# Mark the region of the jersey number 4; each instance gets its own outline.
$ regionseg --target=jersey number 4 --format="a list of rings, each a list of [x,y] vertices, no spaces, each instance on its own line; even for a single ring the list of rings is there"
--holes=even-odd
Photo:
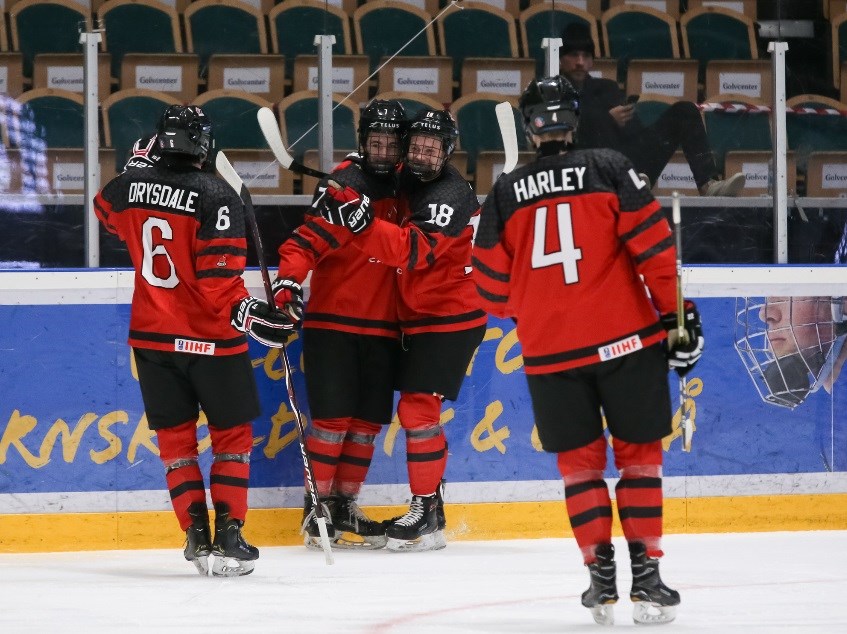
[[[532,255],[532,269],[538,269],[558,265],[562,266],[565,284],[573,284],[579,281],[577,262],[582,259],[582,250],[575,247],[572,223],[571,207],[569,203],[561,203],[556,206],[556,223],[558,231],[559,251],[546,252],[545,247],[547,231],[548,213],[548,206],[536,208]]]

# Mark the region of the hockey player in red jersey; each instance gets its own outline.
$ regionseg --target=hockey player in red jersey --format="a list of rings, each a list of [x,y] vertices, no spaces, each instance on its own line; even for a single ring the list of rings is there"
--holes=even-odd
[[[684,322],[691,344],[664,343],[670,334],[677,336],[675,251],[670,227],[659,205],[624,155],[612,150],[569,151],[578,118],[578,94],[564,77],[553,77],[532,81],[519,99],[528,139],[538,151],[537,160],[499,178],[483,206],[474,253],[474,278],[486,309],[495,316],[515,318],[539,437],[545,451],[555,453],[565,486],[566,505],[574,535],[590,574],[590,587],[581,598],[600,624],[613,623],[613,604],[618,600],[614,551],[611,541],[612,510],[604,473],[608,451],[603,418],[611,433],[615,464],[621,475],[616,488],[618,512],[629,549],[633,575],[631,595],[636,623],[672,621],[680,595],[663,584],[658,571],[662,531],[662,438],[671,432],[671,408],[667,373],[670,362],[682,376],[698,361],[704,344],[699,315],[693,302],[686,301]]]
[[[403,346],[399,376],[400,399],[396,413],[406,434],[407,465],[412,498],[409,511],[392,522],[386,530],[389,550],[431,550],[445,547],[441,483],[446,467],[447,443],[439,422],[442,400],[456,400],[469,363],[484,334],[488,318],[482,310],[470,274],[471,244],[480,207],[472,190],[460,173],[448,162],[459,134],[449,111],[424,109],[411,120],[407,139],[405,163],[400,176],[399,225],[376,217],[368,198],[351,187],[328,187],[318,209],[328,221],[347,227],[356,237],[353,243],[367,255],[397,270],[398,310]]]
[[[323,504],[333,547],[380,548],[386,546],[385,524],[366,517],[356,500],[369,469],[377,437],[383,425],[390,425],[399,348],[395,272],[351,245],[353,233],[325,221],[313,206],[303,223],[280,248],[279,276],[273,287],[281,305],[300,293],[300,286],[311,269],[310,297],[302,326],[305,374],[312,422],[306,445],[310,454],[317,490]],[[368,197],[376,216],[388,223],[396,223],[396,168],[402,157],[402,140],[407,122],[405,111],[400,101],[374,100],[361,109],[358,134],[359,154],[347,157],[315,190],[318,205],[330,180],[349,185]],[[305,496],[303,528],[306,546],[320,548],[318,528],[310,494]]]
[[[253,445],[251,422],[260,413],[257,390],[245,333],[270,346],[280,347],[293,332],[294,323],[287,314],[248,294],[241,277],[247,257],[243,203],[226,182],[202,170],[214,146],[211,122],[197,106],[174,106],[167,107],[159,122],[156,143],[160,159],[140,168],[131,164],[94,197],[95,213],[106,228],[126,243],[135,271],[129,338],[132,347],[148,424],[156,433],[171,500],[181,528],[187,533],[184,555],[205,576],[209,571],[209,555],[215,556],[211,572],[217,576],[237,576],[251,573],[260,552],[244,540],[241,531],[246,516],[250,453]],[[215,510],[215,533],[211,537],[203,476],[199,467],[196,428],[200,407],[207,417],[213,455],[209,487]]]

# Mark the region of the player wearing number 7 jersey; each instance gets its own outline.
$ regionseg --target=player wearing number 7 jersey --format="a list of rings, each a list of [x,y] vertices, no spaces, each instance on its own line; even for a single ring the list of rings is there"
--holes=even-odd
[[[95,212],[104,226],[126,243],[135,271],[129,334],[149,428],[155,432],[173,507],[186,539],[184,555],[204,575],[209,572],[209,555],[214,555],[213,575],[236,576],[250,573],[260,552],[243,539],[241,531],[246,516],[250,456],[253,445],[251,422],[261,411],[245,333],[270,346],[280,347],[295,330],[289,315],[248,294],[243,279],[247,248],[243,202],[225,181],[204,170],[214,148],[211,122],[199,107],[173,105],[164,110],[155,139],[159,159],[138,165],[131,162],[123,173],[105,185],[94,199]],[[213,455],[209,484],[215,511],[214,540],[210,529],[205,487],[198,460],[197,423],[201,407],[207,419]]]
[[[665,622],[671,620],[680,595],[664,586],[658,574],[662,529],[662,438],[672,431],[664,321],[676,311],[676,274],[674,241],[664,213],[626,157],[614,150],[571,151],[572,136],[578,121],[578,94],[564,77],[551,77],[531,82],[519,100],[528,138],[538,150],[537,161],[500,177],[483,205],[480,226],[474,250],[474,278],[486,309],[497,317],[515,317],[539,438],[545,451],[555,453],[565,485],[566,504],[573,532],[590,572],[591,586],[581,599],[598,623],[611,624],[613,617],[611,605],[617,601],[614,554],[611,541],[612,509],[604,475],[607,445],[603,425],[604,415],[610,431],[620,480],[616,488],[619,515],[630,552],[634,579],[631,593],[637,622]]]
[[[442,400],[456,400],[471,357],[484,336],[487,318],[481,307],[470,273],[472,240],[479,212],[478,202],[468,183],[449,162],[459,132],[448,110],[422,109],[410,121],[406,144],[406,160],[400,176],[398,203],[399,225],[375,217],[366,200],[350,188],[328,188],[318,210],[329,223],[345,225],[355,236],[351,243],[368,255],[397,270],[398,310],[403,346],[400,362],[398,418],[406,434],[407,465],[412,498],[409,511],[386,528],[388,551],[434,550],[446,546],[443,533],[445,524],[439,492],[447,461],[447,443],[439,422]]]

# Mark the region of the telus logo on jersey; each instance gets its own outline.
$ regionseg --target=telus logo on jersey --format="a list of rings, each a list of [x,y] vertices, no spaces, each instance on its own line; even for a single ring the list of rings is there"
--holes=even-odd
[[[636,351],[642,349],[643,345],[638,335],[634,335],[602,347],[598,348],[598,352],[602,361],[610,360]]]
[[[214,355],[215,347],[215,343],[180,339],[175,339],[174,344],[175,344],[174,351],[187,353],[209,355]]]
[[[543,195],[559,192],[569,192],[583,189],[586,166],[569,167],[558,170],[551,169],[527,175],[513,184],[515,195],[518,202],[526,201]]]
[[[128,198],[128,204],[139,203],[146,205],[164,207],[196,214],[195,204],[199,192],[180,188],[176,188],[158,183],[135,182],[130,184]]]

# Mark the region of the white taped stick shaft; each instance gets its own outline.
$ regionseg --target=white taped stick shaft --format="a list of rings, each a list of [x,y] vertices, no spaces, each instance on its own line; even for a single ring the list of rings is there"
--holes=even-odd
[[[518,160],[518,146],[516,130],[514,121],[513,108],[509,102],[500,102],[495,108],[497,118],[503,142],[505,154],[505,163],[503,169],[503,173],[509,173],[516,167]]]

